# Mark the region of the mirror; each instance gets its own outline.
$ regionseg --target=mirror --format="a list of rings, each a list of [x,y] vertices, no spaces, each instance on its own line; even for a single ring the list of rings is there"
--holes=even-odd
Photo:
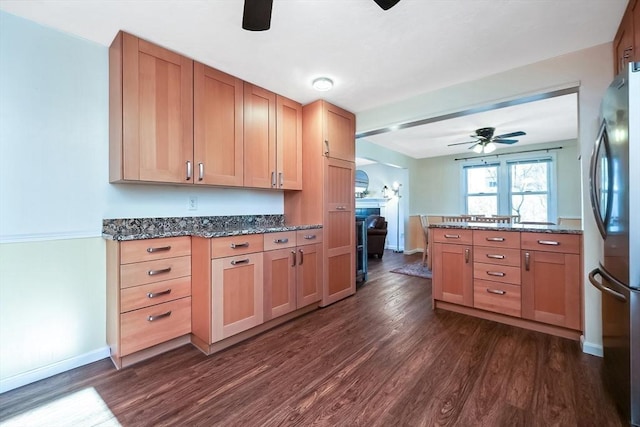
[[[368,192],[369,178],[366,172],[362,170],[355,170],[355,194],[357,198],[361,198],[365,197]]]

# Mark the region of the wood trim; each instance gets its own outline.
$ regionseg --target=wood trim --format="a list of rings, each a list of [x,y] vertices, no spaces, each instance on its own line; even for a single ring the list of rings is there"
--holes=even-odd
[[[107,343],[110,348],[110,354],[117,368],[120,368],[119,355],[120,357],[120,247],[119,242],[108,240],[106,242],[106,335]]]
[[[123,179],[140,181],[140,154],[139,131],[139,95],[138,38],[126,33],[122,33],[122,105],[123,110],[122,129],[123,135],[122,139],[123,149]]]
[[[202,341],[208,343],[212,341],[211,321],[212,305],[211,288],[212,284],[211,279],[211,239],[196,237],[191,237],[192,263],[192,274],[191,278],[192,282],[192,334]]]
[[[190,334],[186,334],[162,343],[122,357],[111,357],[112,361],[117,369],[125,368],[150,358],[190,343],[191,339]]]
[[[109,182],[118,182],[123,180],[123,75],[123,32],[119,31],[109,49]]]
[[[483,319],[497,322],[530,330],[544,333],[576,341],[580,341],[581,332],[564,328],[544,324],[524,319],[517,318],[496,313],[488,312],[473,308],[450,303],[442,301],[434,300],[434,309],[442,309]]]

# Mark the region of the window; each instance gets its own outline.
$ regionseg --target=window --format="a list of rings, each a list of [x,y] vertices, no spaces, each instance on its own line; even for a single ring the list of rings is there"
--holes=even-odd
[[[555,202],[553,198],[553,157],[533,158],[512,158],[490,163],[463,166],[464,204],[466,213],[470,215],[520,215],[520,221],[548,222],[555,217]]]

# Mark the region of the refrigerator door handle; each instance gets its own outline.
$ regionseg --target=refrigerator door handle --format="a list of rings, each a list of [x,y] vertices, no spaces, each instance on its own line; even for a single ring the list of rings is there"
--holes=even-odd
[[[622,294],[604,285],[597,280],[595,276],[600,276],[611,282],[616,284],[620,286],[625,286],[612,276],[605,271],[599,268],[595,268],[590,272],[588,276],[589,280],[593,286],[605,293],[609,294],[618,300],[622,302],[627,302],[627,298]]]

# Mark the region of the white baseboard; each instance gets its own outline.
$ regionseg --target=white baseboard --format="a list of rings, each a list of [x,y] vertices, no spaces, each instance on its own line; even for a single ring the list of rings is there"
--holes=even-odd
[[[410,255],[417,253],[422,253],[423,251],[424,250],[417,248],[419,249],[405,250],[403,254]]]
[[[108,346],[83,354],[46,366],[29,371],[6,378],[0,379],[0,394],[17,388],[58,374],[87,364],[92,363],[110,356],[110,350]]]
[[[595,344],[584,340],[584,334],[580,339],[581,346],[582,350],[584,353],[600,357],[603,357],[603,349],[602,345]]]

